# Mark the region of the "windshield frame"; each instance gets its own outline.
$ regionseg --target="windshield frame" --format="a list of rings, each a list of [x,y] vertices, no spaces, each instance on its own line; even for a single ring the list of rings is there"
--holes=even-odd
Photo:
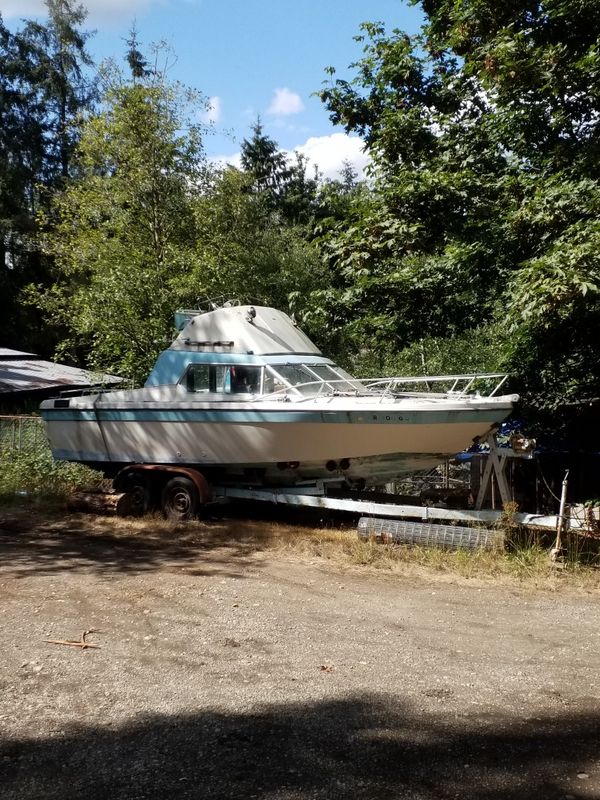
[[[324,394],[348,394],[355,395],[366,392],[366,387],[359,381],[346,374],[335,365],[318,362],[309,362],[293,363],[276,364],[265,364],[265,372],[269,373],[279,387],[272,392],[263,396],[270,396],[282,394],[286,394],[290,391],[296,395],[306,399]],[[293,382],[290,376],[286,376],[286,370],[290,368],[305,373],[308,380],[304,381]],[[315,368],[332,371],[334,377],[326,377],[320,374]],[[302,391],[303,388],[310,391]]]

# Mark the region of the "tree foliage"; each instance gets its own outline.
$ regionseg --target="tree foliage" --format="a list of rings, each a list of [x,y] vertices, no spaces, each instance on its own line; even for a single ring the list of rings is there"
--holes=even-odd
[[[73,0],[45,0],[48,18],[44,23],[29,21],[24,27],[23,36],[30,44],[34,57],[34,65],[37,93],[45,111],[45,135],[47,145],[45,155],[45,183],[53,183],[67,178],[72,157],[78,138],[78,121],[83,110],[88,109],[95,95],[95,88],[84,70],[93,64],[86,50],[86,43],[91,33],[81,30],[88,13],[83,6],[74,4]]]
[[[56,199],[52,212],[58,221],[46,235],[46,244],[57,265],[56,283],[50,292],[42,286],[33,297],[51,319],[67,327],[71,335],[63,345],[73,356],[83,349],[91,365],[142,381],[160,350],[171,339],[173,312],[179,307],[195,307],[201,299],[219,297],[286,307],[290,291],[306,292],[315,287],[319,270],[312,249],[292,226],[283,224],[261,192],[252,192],[254,177],[231,168],[220,171],[209,168],[203,153],[201,130],[190,124],[194,104],[202,98],[169,81],[163,71],[134,68],[128,81],[113,68],[107,75],[106,88],[99,111],[86,120],[77,154],[78,175]]]
[[[412,38],[397,30],[388,35],[380,24],[365,24],[360,39],[364,49],[351,81],[336,79],[334,69],[320,95],[335,122],[365,137],[374,162],[374,191],[351,225],[339,224],[326,233],[323,246],[340,284],[328,299],[328,308],[341,304],[346,310],[341,324],[361,337],[371,326],[380,333],[378,347],[396,349],[425,336],[460,337],[486,323],[505,331],[497,348],[531,401],[546,409],[564,400],[589,395],[600,377],[600,362],[586,343],[599,321],[600,267],[597,254],[598,150],[600,143],[600,97],[598,86],[600,19],[597,3],[536,2],[517,0],[507,5],[485,0],[422,0],[427,22],[422,34]]]
[[[205,164],[199,133],[190,127],[183,135],[185,105],[190,98],[179,87],[169,84],[159,71],[127,83],[114,68],[106,77],[106,87],[100,111],[86,119],[77,155],[78,176],[56,200],[53,212],[59,220],[46,237],[46,243],[57,264],[57,281],[51,292],[42,293],[38,300],[43,308],[72,331],[71,342],[85,342],[93,364],[138,378],[148,370],[161,340],[170,334],[170,318],[179,301],[178,281],[193,265],[194,219],[191,201],[203,182]]]
[[[325,277],[318,252],[305,238],[303,229],[285,222],[262,195],[253,191],[253,175],[229,168],[214,175],[209,185],[195,203],[198,236],[197,249],[199,261],[203,266],[203,282],[204,294],[210,296],[223,296],[245,302],[272,305],[284,309],[289,307],[291,294],[307,295]]]
[[[293,157],[279,150],[277,142],[265,134],[259,118],[252,128],[252,137],[242,140],[241,149],[241,167],[252,178],[247,185],[247,189],[258,195],[270,210],[279,214],[287,224],[308,226],[313,220],[317,211],[317,201],[319,174],[316,168],[312,178],[308,173],[308,159],[297,151]]]
[[[101,105],[95,106],[82,9],[70,0],[47,0],[48,19],[44,23],[28,22],[13,34],[0,22],[0,284],[4,305],[0,331],[5,345],[36,347],[35,330],[51,345],[58,339],[77,361],[141,379],[171,331],[172,310],[214,296],[292,308],[326,351],[359,371],[442,371],[509,368],[515,375],[514,385],[540,413],[596,396],[600,375],[600,352],[594,343],[600,320],[600,9],[597,0],[509,0],[420,0],[427,24],[417,37],[366,22],[356,38],[363,51],[346,81],[331,68],[320,95],[334,123],[363,138],[372,160],[369,181],[361,181],[348,163],[337,180],[323,180],[301,155],[283,152],[258,120],[241,146],[241,169],[217,169],[205,160],[200,129],[190,122],[190,102],[201,100],[170,82],[157,56],[146,58],[133,28],[126,40],[127,77],[105,71]],[[43,327],[21,303],[24,285],[35,284],[30,293],[46,315]]]
[[[63,185],[71,173],[73,152],[79,135],[79,121],[82,111],[91,107],[95,89],[84,73],[91,63],[85,47],[88,34],[81,28],[85,20],[85,11],[68,0],[47,0],[48,19],[44,22],[27,22],[21,30],[11,33],[0,20],[0,288],[3,300],[3,312],[0,316],[0,336],[4,344],[16,347],[39,349],[48,355],[56,339],[52,332],[41,329],[38,316],[23,305],[21,291],[32,280],[49,284],[51,265],[39,246],[37,214],[49,207],[53,193]]]

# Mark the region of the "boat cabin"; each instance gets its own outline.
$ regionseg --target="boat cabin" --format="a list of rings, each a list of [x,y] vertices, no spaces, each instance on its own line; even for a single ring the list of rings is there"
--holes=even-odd
[[[284,396],[290,393],[297,398],[326,394],[364,391],[364,387],[324,356],[287,315],[275,309],[249,306],[220,308],[208,313],[189,311],[176,313],[176,319],[181,331],[169,349],[161,353],[146,383],[146,387],[177,384],[183,385],[188,392],[196,394],[238,396],[251,395],[255,397]]]

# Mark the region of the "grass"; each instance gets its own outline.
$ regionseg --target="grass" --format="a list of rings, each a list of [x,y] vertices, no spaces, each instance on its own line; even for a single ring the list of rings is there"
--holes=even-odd
[[[68,514],[56,508],[24,507],[5,506],[0,521],[0,529],[14,533],[28,531],[33,537],[50,535],[58,540],[75,535],[80,545],[92,544],[96,538],[113,541],[123,558],[140,546],[153,548],[157,559],[172,560],[172,552],[176,551],[175,560],[182,558],[201,565],[206,551],[219,551],[220,562],[234,564],[241,554],[246,559],[282,558],[307,562],[314,566],[431,581],[484,584],[506,584],[528,589],[597,591],[600,587],[600,571],[593,565],[567,560],[559,570],[550,560],[548,550],[535,541],[518,541],[498,550],[451,550],[380,543],[359,538],[355,529],[320,528],[269,520],[215,518],[210,520],[175,524],[165,520],[158,514],[136,519],[106,515]]]
[[[558,588],[565,585],[591,589],[599,587],[600,541],[572,534],[565,538],[565,557],[558,567],[549,560],[551,542],[512,526],[509,518],[503,522],[508,533],[506,547],[494,550],[452,550],[384,543],[358,538],[355,529],[327,528],[262,520],[218,520],[209,524],[203,522],[174,525],[156,515],[137,520],[102,517],[102,526],[125,538],[140,535],[197,542],[243,545],[249,552],[268,550],[297,558],[316,559],[339,566],[448,580],[511,582],[535,587]],[[36,515],[53,525],[57,509],[64,510],[72,493],[77,490],[95,488],[102,479],[101,474],[81,465],[53,461],[49,450],[39,449],[35,454],[0,450],[0,499],[6,511],[15,506],[36,507]],[[84,529],[92,533],[98,526],[93,516],[87,515]]]
[[[355,531],[344,530],[293,528],[287,526],[273,537],[271,546],[294,555],[316,558],[339,565],[442,580],[455,580],[512,583],[538,588],[555,589],[565,586],[583,589],[600,589],[600,573],[597,568],[597,561],[585,564],[577,560],[567,560],[559,568],[551,562],[548,550],[536,542],[508,542],[506,547],[493,550],[446,550],[436,548],[379,543],[374,540],[359,539]]]

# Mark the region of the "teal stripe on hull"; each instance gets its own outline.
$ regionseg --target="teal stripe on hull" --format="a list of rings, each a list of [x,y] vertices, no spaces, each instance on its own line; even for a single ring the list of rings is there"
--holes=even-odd
[[[55,460],[62,461],[79,461],[87,463],[106,462],[110,462],[111,460],[106,452],[94,452],[56,448],[52,448],[52,455]]]
[[[340,411],[333,412],[323,411],[268,411],[254,410],[142,409],[129,410],[121,409],[97,409],[99,411],[67,409],[44,409],[41,414],[45,421],[76,422],[140,422],[257,424],[288,423],[403,424],[437,424],[491,422],[499,421],[506,416],[507,410],[490,408],[485,410],[459,411],[412,411],[408,412]]]

